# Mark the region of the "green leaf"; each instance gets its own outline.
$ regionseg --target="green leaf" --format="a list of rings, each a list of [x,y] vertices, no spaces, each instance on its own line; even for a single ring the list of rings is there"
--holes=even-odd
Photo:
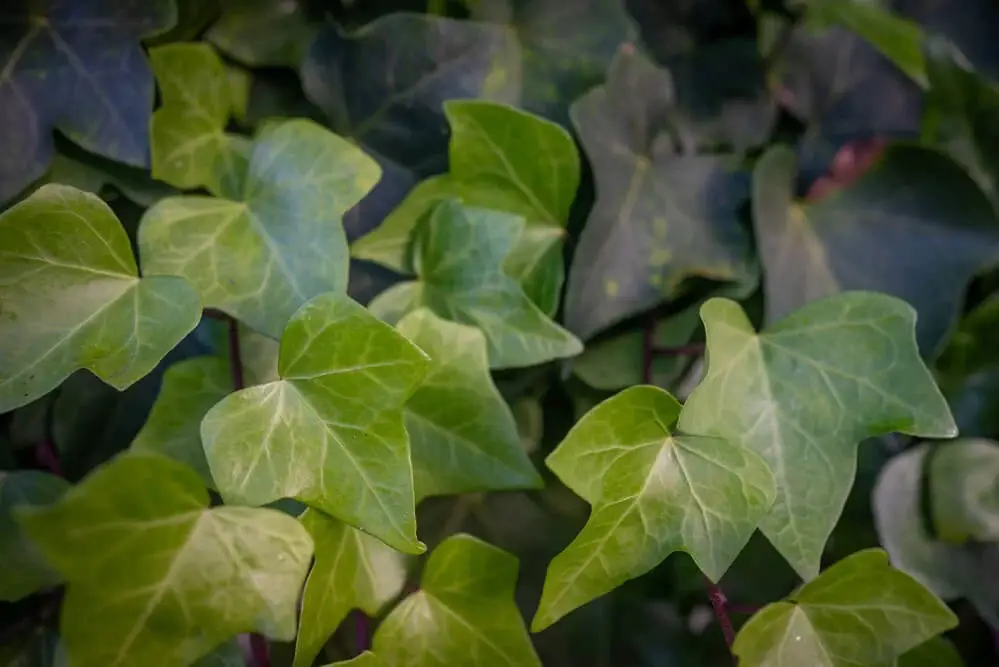
[[[231,393],[233,384],[229,364],[224,360],[208,357],[200,357],[182,361],[169,367],[164,374],[162,388],[145,424],[131,445],[132,450],[155,452],[189,466],[198,473],[206,487],[215,488],[202,443],[200,429],[202,419],[214,405]]]
[[[932,457],[929,472],[932,518],[937,536],[943,540],[959,544],[968,541],[999,542],[999,446],[994,441],[982,439],[964,439],[942,444]]]
[[[531,629],[537,633],[576,608],[653,569],[674,551],[687,551],[710,580],[717,582],[742,550],[775,498],[774,476],[761,457],[747,449],[718,438],[676,434],[674,427],[682,406],[666,392],[653,386],[637,386],[625,390],[586,413],[548,458],[546,464],[562,482],[594,507],[583,530],[550,564],[538,610]]]
[[[293,316],[282,337],[279,364],[280,379],[231,394],[209,411],[202,422],[201,434],[212,475],[223,498],[230,503],[261,505],[291,497],[366,531],[395,548],[408,553],[421,553],[425,548],[417,539],[409,441],[404,425],[402,407],[426,374],[428,358],[415,346],[347,296],[330,292],[312,299]]]
[[[754,176],[754,222],[761,259],[765,267],[766,321],[773,322],[814,299],[846,290],[873,290],[890,294],[911,303],[919,314],[916,330],[920,348],[927,357],[937,352],[961,306],[966,287],[973,275],[994,262],[999,250],[999,226],[989,202],[973,182],[953,161],[935,151],[911,146],[891,146],[877,164],[852,184],[817,203],[803,204],[794,201],[796,161],[791,149],[780,146],[772,148],[758,163]]]
[[[345,140],[308,120],[294,120],[267,126],[253,144],[241,201],[199,196],[166,198],[145,213],[139,229],[140,252],[146,272],[184,276],[200,290],[206,307],[217,308],[276,339],[292,314],[309,299],[325,292],[346,290],[348,271],[348,250],[341,217],[376,184],[381,170],[373,160]]]
[[[522,216],[528,225],[505,263],[507,273],[518,280],[531,299],[546,313],[553,314],[556,309],[564,275],[562,248],[564,230],[580,179],[579,157],[572,137],[558,125],[511,107],[480,100],[450,100],[443,105],[451,130],[448,174],[431,178],[419,184],[379,227],[352,244],[353,257],[377,262],[399,271],[411,271],[409,252],[413,234],[419,220],[438,203],[448,198],[456,198],[471,206],[494,209]]]
[[[572,106],[571,117],[594,170],[597,199],[575,250],[565,303],[566,327],[585,340],[599,331],[673,297],[685,277],[698,276],[723,281],[755,284],[755,270],[749,258],[749,239],[739,222],[738,211],[749,195],[746,175],[736,169],[736,161],[726,156],[682,154],[673,146],[668,125],[664,124],[674,106],[670,74],[636,53],[622,51],[612,66],[606,84],[592,90]]]
[[[361,654],[351,659],[335,663],[331,663],[324,667],[384,667],[384,664],[377,655],[369,651],[366,651]]]
[[[4,32],[0,40],[0,112],[4,119],[4,149],[0,158],[0,203],[7,201],[44,173],[54,152],[53,131],[57,130],[87,150],[133,166],[147,166],[148,126],[154,97],[153,78],[138,40],[169,28],[176,21],[176,10],[171,0],[155,0],[123,6],[106,0],[80,0],[72,2],[19,2],[6,6],[3,14]]]
[[[61,614],[60,628],[70,662],[74,667],[143,666],[185,667],[239,632],[258,632],[286,642],[295,637],[297,597],[312,556],[312,540],[296,520],[274,510],[231,507],[208,509],[209,498],[196,474],[187,467],[154,454],[126,453],[97,469],[50,507],[23,509],[17,514],[20,525],[69,583]]]
[[[374,637],[373,650],[387,667],[436,667],[440,665],[466,665],[470,667],[540,667],[540,662],[534,650],[514,600],[518,563],[514,556],[468,535],[460,534],[446,539],[432,553],[423,572],[420,590],[401,602],[380,625]]]
[[[401,592],[406,580],[405,560],[401,554],[366,534],[318,511],[309,508],[299,519],[315,543],[316,560],[307,580],[304,591],[293,667],[310,667],[324,645],[350,611],[356,608],[371,616],[377,616],[385,605]]]
[[[929,639],[957,625],[957,617],[940,601],[909,576],[892,568],[885,553],[879,549],[868,549],[856,553],[838,562],[784,601],[769,604],[751,618],[740,631],[732,649],[743,667],[777,667],[781,665],[813,665],[817,667],[850,667],[890,662]]]
[[[46,185],[0,215],[0,350],[0,413],[24,405],[54,389],[75,370],[84,367],[120,391],[149,373],[174,346],[198,324],[201,306],[196,291],[180,278],[155,276],[140,279],[128,237],[112,210],[98,197],[68,186]]]
[[[579,341],[544,314],[502,268],[503,261],[510,253],[523,229],[523,220],[507,213],[465,206],[455,200],[446,200],[437,204],[419,226],[413,244],[413,264],[418,274],[418,280],[401,283],[382,293],[370,305],[372,312],[393,323],[409,312],[425,306],[444,319],[475,326],[482,330],[488,345],[490,367],[494,369],[530,366],[578,354],[583,349]]]
[[[964,667],[965,664],[961,655],[953,644],[948,640],[939,636],[933,638],[902,655],[895,663],[896,667]]]
[[[318,30],[317,26],[308,19],[302,3],[282,0],[224,0],[222,17],[207,31],[206,38],[227,55],[248,67],[298,67]]]
[[[203,43],[177,43],[150,49],[150,58],[160,91],[163,104],[153,115],[150,127],[152,177],[182,189],[192,189],[204,186],[213,194],[222,197],[239,198],[245,178],[250,145],[246,138],[227,134],[225,128],[235,104],[227,74],[220,59],[210,45]]]
[[[914,334],[916,314],[908,304],[884,294],[849,292],[809,303],[793,314],[757,334],[740,306],[726,299],[711,299],[700,309],[707,333],[708,372],[688,400],[679,421],[681,431],[716,436],[758,452],[776,475],[777,497],[769,514],[760,521],[760,529],[806,582],[817,575],[822,551],[841,512],[855,477],[858,443],[865,438],[895,432],[935,438],[952,438],[957,432],[946,403],[918,354]]]
[[[52,158],[47,173],[36,183],[39,187],[48,183],[67,185],[95,194],[105,194],[105,199],[109,201],[113,198],[107,195],[106,186],[110,186],[130,200],[143,207],[151,206],[164,197],[178,194],[174,188],[153,179],[147,171],[142,170],[79,151],[74,151],[72,156],[57,152]]]
[[[63,479],[38,471],[23,470],[11,473],[0,471],[0,600],[9,602],[18,600],[46,587],[61,583],[61,576],[49,564],[33,543],[17,526],[13,512],[18,505],[44,505],[57,501],[69,486]]]
[[[425,352],[431,359],[428,373],[405,407],[405,420],[411,443],[415,490],[417,502],[428,496],[490,491],[540,488],[544,484],[525,453],[513,414],[495,386],[489,372],[486,341],[480,329],[443,320],[426,309],[419,309],[406,316],[397,326],[398,331]]]

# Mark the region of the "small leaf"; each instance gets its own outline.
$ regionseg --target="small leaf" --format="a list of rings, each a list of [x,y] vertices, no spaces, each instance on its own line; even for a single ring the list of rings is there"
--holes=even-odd
[[[46,185],[0,215],[0,350],[0,413],[28,403],[55,388],[74,371],[84,367],[118,390],[124,390],[154,369],[158,362],[198,324],[201,307],[197,294],[187,282],[179,278],[155,276],[140,279],[128,237],[112,210],[98,197],[68,186]]]
[[[106,196],[106,187],[110,186],[130,200],[143,207],[151,206],[161,199],[178,193],[176,189],[152,178],[149,172],[85,153],[81,151],[73,151],[73,156],[57,152],[52,158],[48,171],[36,184],[40,187],[48,183],[67,185],[98,195],[104,194],[107,201],[112,199]]]
[[[163,200],[145,213],[139,229],[140,252],[146,272],[184,276],[200,290],[205,306],[217,308],[276,339],[292,314],[309,299],[325,292],[346,290],[348,274],[348,250],[341,217],[377,183],[380,170],[375,162],[350,143],[308,120],[294,120],[271,125],[261,131],[254,143],[241,201],[199,196],[174,197]]]
[[[23,505],[45,505],[57,501],[69,486],[63,479],[37,471],[24,470],[15,472],[0,471],[0,600],[8,602],[16,601],[44,588],[61,582],[61,576],[48,563],[38,549],[18,527],[13,514],[16,507]]]
[[[227,55],[249,67],[298,67],[318,29],[307,17],[302,3],[282,0],[224,0],[222,17],[207,31],[206,38]]]
[[[0,42],[0,114],[3,118],[3,150],[0,159],[0,204],[7,201],[44,173],[54,152],[53,131],[57,130],[87,150],[130,165],[144,167],[148,162],[148,128],[154,95],[153,78],[139,40],[167,29],[176,21],[176,8],[171,0],[123,4],[109,0],[77,0],[73,2],[17,2],[6,5],[3,18],[4,32]]]
[[[420,590],[401,602],[379,626],[373,641],[373,649],[386,667],[436,667],[440,665],[474,665],[478,667],[541,667],[513,597],[519,563],[512,555],[468,535],[460,534],[446,539],[432,553],[423,573]]]
[[[932,517],[937,536],[942,540],[960,544],[967,541],[999,542],[999,445],[988,439],[964,439],[941,444],[931,459],[929,474]]]
[[[142,667],[153,664],[168,667],[185,667],[239,632],[258,632],[285,642],[295,637],[297,597],[312,556],[312,542],[305,530],[293,519],[275,510],[231,507],[208,509],[209,499],[196,474],[187,467],[157,455],[126,452],[93,472],[52,506],[19,510],[18,523],[69,582],[62,609],[60,627],[70,663],[75,667]]]
[[[438,203],[417,229],[413,253],[418,280],[399,284],[378,296],[370,306],[373,313],[391,322],[397,321],[408,312],[424,306],[445,319],[478,327],[484,333],[489,349],[489,362],[492,369],[532,366],[556,359],[574,356],[583,350],[580,342],[539,310],[512,278],[503,273],[502,263],[513,248],[523,228],[523,220],[509,214],[485,209],[467,207],[453,199]]]
[[[406,428],[410,436],[417,503],[427,496],[489,491],[539,488],[544,484],[523,449],[514,416],[492,381],[489,371],[485,338],[479,329],[443,320],[426,309],[420,309],[406,316],[397,326],[398,331],[430,356],[431,361],[428,373],[405,407]]]
[[[955,646],[948,640],[939,636],[927,641],[902,655],[895,663],[896,667],[964,667],[965,663]]]
[[[784,601],[770,604],[751,618],[739,632],[732,650],[744,667],[777,667],[781,665],[808,665],[818,667],[847,667],[888,663],[933,637],[957,625],[957,618],[946,606],[909,576],[891,568],[884,552],[879,549],[866,549],[843,559]]]
[[[366,531],[395,548],[408,553],[421,553],[425,548],[416,538],[412,467],[402,407],[424,377],[428,362],[424,353],[345,295],[330,293],[312,299],[293,316],[282,337],[278,371],[281,379],[231,394],[209,411],[201,424],[201,434],[212,475],[224,500],[229,503],[262,505],[291,497]]]
[[[356,529],[313,509],[308,509],[299,519],[314,540],[316,560],[307,580],[304,592],[293,667],[310,667],[323,646],[351,610],[357,608],[371,616],[377,616],[386,604],[401,592],[406,579],[406,570],[403,555]]]
[[[687,551],[711,581],[718,581],[741,551],[775,498],[774,478],[763,459],[751,451],[717,438],[675,434],[673,428],[680,413],[680,404],[664,390],[650,386],[631,387],[595,407],[580,420],[545,462],[562,482],[594,507],[583,531],[551,562],[532,631],[541,631],[572,610],[651,570],[676,550]]]
[[[865,438],[895,432],[935,438],[953,437],[957,430],[944,400],[917,352],[914,335],[916,314],[908,304],[884,294],[849,292],[813,302],[757,334],[742,309],[732,301],[713,298],[700,308],[707,334],[708,369],[705,377],[689,398],[678,423],[682,431],[720,437],[760,453],[776,476],[777,497],[769,514],[761,520],[760,529],[806,582],[817,575],[822,551],[842,510],[855,476],[858,443]]]

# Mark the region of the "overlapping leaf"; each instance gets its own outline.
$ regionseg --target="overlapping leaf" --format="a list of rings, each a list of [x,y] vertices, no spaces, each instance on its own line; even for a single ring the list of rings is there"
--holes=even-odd
[[[151,206],[164,197],[177,194],[176,189],[153,179],[149,172],[75,150],[73,155],[57,153],[53,156],[47,172],[37,183],[38,187],[50,183],[68,185],[95,194],[104,194],[108,200],[106,187],[110,186],[122,194],[128,199],[144,207]]]
[[[674,426],[680,414],[680,404],[666,392],[650,385],[629,388],[597,406],[581,419],[546,461],[563,483],[590,503],[593,509],[584,529],[551,563],[532,630],[539,631],[581,605],[654,568],[674,551],[686,550],[709,578],[717,582],[741,551],[775,498],[774,477],[762,458],[750,450],[718,438],[676,434]]]
[[[745,667],[777,667],[781,665],[813,665],[817,667],[852,667],[856,665],[890,664],[905,653],[957,624],[957,618],[946,606],[909,576],[890,567],[886,553],[878,549],[866,549],[843,559],[784,601],[768,605],[754,616],[739,632],[733,650]]]
[[[809,204],[794,202],[795,157],[786,147],[773,147],[759,162],[754,175],[754,218],[759,252],[764,265],[767,320],[773,322],[814,299],[844,290],[864,289],[888,293],[911,303],[919,314],[916,334],[923,354],[935,354],[959,310],[968,281],[977,272],[999,260],[999,225],[987,199],[957,164],[935,151],[909,146],[892,146],[869,172],[834,196]]]
[[[341,217],[377,183],[380,170],[374,161],[350,143],[308,120],[294,120],[266,126],[254,142],[240,201],[210,197],[190,196],[164,199],[147,211],[139,228],[139,248],[146,272],[184,276],[200,290],[205,305],[225,311],[257,330],[277,339],[291,315],[306,301],[325,292],[346,290],[348,274],[348,248]]]
[[[206,34],[206,38],[227,55],[250,67],[284,66],[298,68],[318,28],[307,16],[302,3],[279,0],[226,0],[222,5],[222,14]]]
[[[670,75],[634,52],[621,52],[612,66],[607,84],[592,90],[573,105],[570,115],[595,172],[597,200],[575,250],[565,303],[566,327],[584,339],[619,321],[654,306],[674,295],[682,280],[689,276],[701,276],[723,281],[753,282],[753,271],[749,256],[749,239],[738,220],[737,212],[748,196],[748,181],[728,157],[713,155],[681,155],[673,144],[667,119],[674,104]]]
[[[967,541],[988,542],[999,542],[999,445],[993,441],[982,439],[966,439],[943,444],[931,459],[929,474],[930,486],[929,490],[934,528],[938,537],[943,540],[960,544]]]
[[[154,454],[125,453],[91,474],[52,506],[20,509],[17,521],[69,583],[62,609],[60,628],[70,664],[80,667],[138,667],[152,664],[174,667],[186,667],[237,633],[255,631],[286,642],[295,636],[297,597],[312,556],[312,542],[306,531],[292,518],[274,510],[226,507],[208,509],[209,497],[195,473],[187,467]]]
[[[540,667],[541,663],[535,652],[514,600],[518,563],[516,557],[468,535],[460,534],[446,539],[432,553],[423,573],[420,590],[401,602],[380,625],[374,637],[372,649],[386,667],[435,667],[439,665],[464,665],[470,667]]]
[[[41,472],[24,470],[15,472],[0,472],[0,601],[16,601],[43,588],[59,583],[62,577],[48,563],[38,549],[16,524],[13,512],[18,505],[46,505],[59,499],[69,486],[63,479]]]
[[[127,235],[112,211],[99,197],[68,186],[46,185],[0,216],[0,359],[0,413],[28,403],[56,387],[78,368],[85,368],[121,391],[147,374],[199,322],[201,305],[196,292],[184,279],[160,276],[140,278]]]
[[[524,451],[514,416],[490,378],[485,337],[479,329],[441,319],[425,308],[406,315],[396,328],[429,356],[431,361],[428,373],[405,407],[405,420],[411,443],[416,499],[420,500],[428,496],[466,493],[478,491],[539,488],[543,483]]]
[[[138,40],[171,27],[177,16],[172,0],[152,0],[142,3],[121,3],[114,0],[81,0],[74,2],[10,2],[0,9],[0,22],[5,27],[0,36],[0,115],[4,120],[0,143],[0,203],[8,200],[44,173],[54,152],[52,130],[58,130],[86,149],[131,165],[144,166],[148,163],[148,126],[154,98],[153,78]]]
[[[895,667],[964,667],[965,663],[960,653],[951,641],[939,636],[931,639],[904,654],[894,663]]]
[[[307,580],[304,592],[293,667],[310,667],[323,646],[350,611],[356,607],[372,617],[379,614],[383,606],[401,592],[406,578],[405,563],[401,554],[362,532],[313,509],[309,509],[299,518],[315,543],[316,560]]]
[[[740,306],[726,299],[709,300],[700,311],[707,331],[708,369],[705,377],[689,398],[678,422],[682,431],[716,436],[756,451],[767,461],[777,481],[777,499],[760,524],[761,530],[805,581],[817,575],[822,551],[844,505],[855,476],[858,443],[867,437],[893,432],[940,438],[954,437],[957,430],[944,399],[919,356],[914,334],[916,314],[908,304],[887,295],[863,292],[848,292],[811,303],[757,334]]]
[[[453,199],[438,203],[418,226],[413,244],[413,263],[419,279],[399,284],[378,296],[370,305],[372,312],[391,322],[396,322],[407,313],[424,306],[445,319],[475,326],[482,330],[488,345],[490,367],[494,369],[529,366],[577,354],[583,349],[578,340],[543,313],[526,295],[517,283],[504,272],[503,263],[520,237],[524,224],[521,218],[502,212],[465,206]]]
[[[202,422],[201,434],[212,476],[225,501],[261,505],[292,497],[372,534],[398,550],[418,554],[425,548],[416,538],[412,465],[401,408],[425,375],[428,359],[419,349],[346,296],[330,292],[312,299],[295,314],[282,335],[278,370],[281,379],[231,394],[209,411]]]
[[[349,660],[332,663],[325,667],[384,667],[384,664],[377,655],[369,651],[366,651],[361,654]]]

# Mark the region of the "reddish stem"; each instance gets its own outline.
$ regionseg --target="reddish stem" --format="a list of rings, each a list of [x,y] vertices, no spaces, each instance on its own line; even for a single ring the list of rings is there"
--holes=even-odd
[[[358,654],[362,653],[370,648],[369,639],[369,628],[368,617],[361,611],[355,612],[355,641]]]
[[[35,457],[38,464],[49,471],[53,474],[59,477],[63,476],[61,464],[52,441],[47,437],[37,443],[35,451]]]
[[[270,667],[271,663],[269,653],[269,647],[265,638],[258,634],[252,634],[249,636],[250,646],[250,650],[253,662],[255,667]]]

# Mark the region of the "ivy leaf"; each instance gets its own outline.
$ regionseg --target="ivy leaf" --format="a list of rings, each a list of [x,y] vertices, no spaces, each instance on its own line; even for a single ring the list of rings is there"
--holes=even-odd
[[[19,600],[41,589],[61,582],[61,577],[48,563],[38,549],[19,528],[14,517],[14,509],[20,505],[46,505],[59,499],[69,486],[63,479],[39,471],[23,470],[15,472],[0,471],[0,600],[8,602]]]
[[[419,309],[406,316],[397,326],[398,331],[430,356],[431,361],[428,373],[405,407],[405,418],[411,444],[417,502],[427,496],[467,493],[481,491],[541,488],[544,484],[524,451],[514,416],[492,381],[489,371],[486,341],[480,329],[443,320],[426,309]]]
[[[406,578],[405,558],[400,553],[358,530],[313,509],[308,509],[299,519],[315,543],[316,559],[305,586],[293,667],[310,667],[323,646],[351,610],[357,608],[371,616],[377,616],[384,606],[402,591]]]
[[[359,655],[349,660],[329,664],[325,667],[384,667],[384,664],[377,655],[369,651],[365,651]]]
[[[309,120],[293,120],[267,126],[254,142],[241,201],[199,196],[174,197],[163,200],[145,213],[139,228],[139,248],[146,272],[184,276],[200,290],[205,306],[217,308],[276,339],[292,314],[308,300],[327,291],[345,291],[348,277],[348,250],[341,217],[377,183],[380,171],[376,163],[357,148]]]
[[[586,525],[572,543],[551,562],[532,630],[541,631],[572,610],[657,567],[669,554],[680,550],[688,552],[709,579],[717,582],[742,550],[775,498],[774,476],[760,455],[719,438],[675,434],[674,427],[682,406],[666,392],[653,386],[636,386],[623,391],[587,412],[545,462],[564,484],[594,507]]]
[[[678,423],[681,431],[716,436],[755,451],[765,459],[776,476],[777,497],[770,511],[759,523],[762,532],[806,582],[817,575],[822,551],[841,512],[855,477],[858,443],[865,438],[897,431],[928,438],[951,438],[958,432],[944,399],[919,356],[914,337],[916,314],[908,304],[884,294],[849,292],[809,303],[793,314],[757,334],[740,306],[726,299],[711,299],[700,308],[707,335],[708,367],[705,377],[689,398]]]
[[[453,100],[444,103],[444,108],[451,130],[448,174],[430,178],[417,185],[380,226],[352,245],[352,256],[377,262],[401,272],[411,271],[408,252],[417,222],[442,200],[456,198],[471,206],[494,209],[522,216],[528,225],[504,264],[506,272],[517,280],[536,304],[550,316],[556,310],[564,276],[562,249],[564,230],[580,179],[579,157],[572,137],[560,126],[514,108],[485,101]]]
[[[248,67],[298,67],[318,29],[306,14],[301,3],[278,0],[224,0],[221,18],[207,31],[206,38],[227,55]]]
[[[701,276],[722,281],[755,282],[749,251],[749,239],[739,222],[738,211],[748,196],[748,181],[728,157],[715,155],[684,155],[676,152],[669,137],[669,127],[653,123],[667,117],[674,104],[670,74],[632,51],[622,51],[612,64],[607,83],[590,91],[572,106],[571,117],[593,168],[598,197],[575,250],[565,303],[565,321],[569,329],[584,339],[611,325],[654,306],[674,295],[684,277]]]
[[[896,667],[964,667],[965,663],[953,643],[942,637],[937,636],[902,655],[895,664]]]
[[[0,161],[0,203],[8,200],[44,173],[54,152],[53,131],[57,129],[85,149],[118,161],[143,168],[148,162],[148,126],[154,98],[153,79],[139,40],[171,27],[177,18],[172,0],[158,0],[124,5],[114,0],[82,0],[78,2],[19,2],[8,4],[0,14],[4,29],[0,42],[0,115],[4,120],[4,148]]]
[[[932,516],[937,538],[959,544],[967,541],[988,542],[999,542],[999,445],[988,439],[963,439],[942,444],[931,458],[929,477]]]
[[[401,602],[378,627],[373,640],[373,650],[387,667],[425,667],[458,664],[480,667],[532,667],[541,665],[525,628],[514,599],[518,567],[517,559],[508,553],[466,534],[457,534],[443,541],[430,556],[423,574],[420,590]]]
[[[200,434],[201,421],[211,408],[232,391],[232,376],[227,361],[210,357],[201,357],[182,361],[169,367],[164,374],[162,388],[145,424],[131,445],[132,450],[155,452],[189,466],[198,473],[207,488],[215,487],[204,451]]]
[[[929,639],[957,625],[957,618],[946,606],[909,576],[892,568],[885,553],[879,549],[865,549],[841,560],[784,601],[770,604],[751,618],[740,631],[733,646],[733,652],[745,667],[763,667],[806,664],[818,667],[844,667],[889,663]]]
[[[248,139],[225,133],[225,127],[235,107],[228,76],[220,59],[210,45],[203,43],[177,43],[150,49],[150,59],[161,93],[162,105],[153,115],[150,127],[152,176],[180,189],[191,189],[203,186],[216,196],[239,198],[245,177],[250,146]]]
[[[231,394],[209,411],[201,424],[201,434],[212,475],[224,500],[229,503],[263,505],[285,498],[294,498],[372,534],[398,550],[420,554],[425,548],[416,538],[412,467],[402,408],[427,371],[427,358],[418,348],[343,294],[329,293],[313,298],[293,316],[282,337],[278,369],[281,379]]]
[[[385,15],[348,36],[335,26],[327,26],[317,35],[303,61],[301,72],[304,91],[329,117],[334,130],[424,176],[446,171],[447,124],[440,110],[445,100],[471,98],[516,103],[520,93],[520,66],[514,33],[504,26],[404,12]]]
[[[967,175],[955,163],[935,151],[911,146],[890,147],[878,163],[861,177],[835,195],[809,205],[794,202],[795,158],[789,148],[773,147],[759,162],[754,175],[754,221],[760,254],[765,270],[766,321],[773,322],[816,298],[846,290],[873,290],[894,295],[913,305],[918,313],[917,334],[920,348],[926,356],[936,353],[960,308],[967,284],[974,274],[993,262],[999,250],[999,230],[991,205]]]
[[[523,229],[523,220],[510,214],[485,209],[468,207],[453,199],[438,203],[418,227],[413,244],[413,263],[419,279],[396,285],[377,297],[370,305],[372,312],[394,323],[408,312],[425,306],[444,319],[480,327],[488,344],[490,369],[532,366],[555,359],[574,356],[583,350],[580,342],[543,313],[502,269],[503,262],[513,248]]]
[[[165,197],[177,194],[175,189],[152,178],[148,172],[79,151],[75,151],[73,156],[61,153],[54,153],[47,172],[36,184],[40,186],[51,183],[71,186],[97,195],[106,194],[106,186],[111,186],[131,201],[143,207],[148,207]],[[110,201],[111,197],[104,197]]]
[[[69,583],[61,614],[60,627],[70,663],[76,667],[163,665],[167,667],[185,667],[237,633],[255,631],[286,642],[295,637],[297,597],[312,556],[312,542],[305,530],[293,519],[275,510],[231,507],[209,508],[209,497],[193,470],[157,455],[127,452],[96,470],[50,507],[21,509],[17,515],[20,525]]]
[[[98,197],[68,186],[46,185],[0,215],[0,350],[0,412],[11,410],[46,394],[79,368],[86,368],[118,390],[123,390],[151,371],[159,361],[198,324],[201,308],[197,294],[187,282],[179,278],[155,276],[140,279],[128,237],[112,210]]]

